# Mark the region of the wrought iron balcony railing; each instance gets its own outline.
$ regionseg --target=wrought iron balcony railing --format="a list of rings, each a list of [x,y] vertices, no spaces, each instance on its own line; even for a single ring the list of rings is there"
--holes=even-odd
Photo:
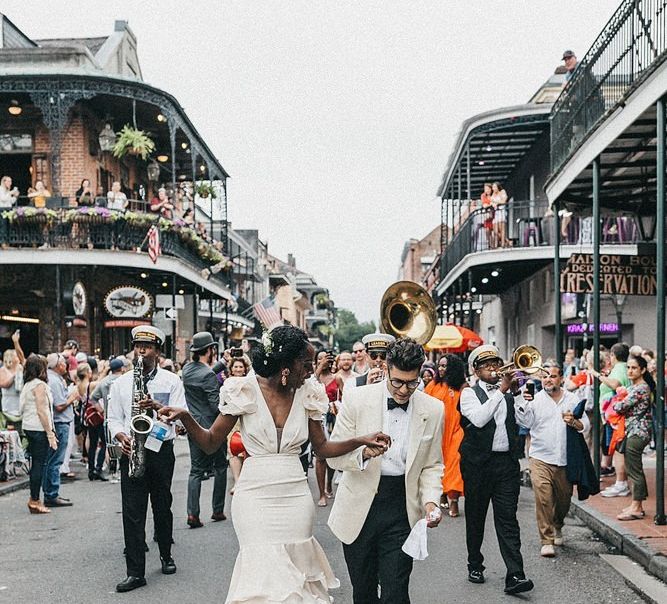
[[[555,103],[551,115],[551,153],[552,173],[556,173],[589,133],[599,125],[607,115],[623,102],[641,82],[661,64],[667,56],[667,0],[624,0],[578,65],[571,78]]]
[[[546,201],[518,201],[510,200],[507,205],[506,235],[510,243],[503,248],[497,244],[492,213],[486,208],[474,209],[457,229],[455,234],[446,245],[440,262],[440,279],[445,278],[468,254],[503,249],[508,250],[553,245],[553,225],[554,217]],[[640,230],[635,216],[614,216],[603,217],[602,244],[613,244],[636,243],[641,241]],[[592,218],[576,216],[568,212],[561,212],[561,245],[592,244]]]
[[[14,248],[44,248],[105,250],[146,251],[149,230],[154,226],[160,230],[160,245],[162,254],[180,258],[208,278],[226,285],[228,280],[225,273],[232,265],[223,254],[222,243],[205,240],[202,235],[178,218],[171,220],[152,213],[128,211],[122,212],[100,207],[86,207],[70,208],[67,204],[59,209],[52,209],[52,205],[44,208],[22,207],[0,210],[0,245],[3,249]]]

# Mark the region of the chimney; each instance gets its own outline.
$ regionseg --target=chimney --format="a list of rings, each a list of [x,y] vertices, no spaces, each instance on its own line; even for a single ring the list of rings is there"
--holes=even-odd
[[[289,252],[287,262],[290,267],[292,268],[296,268],[296,261],[294,256],[291,252],[290,254]]]
[[[128,26],[128,21],[126,20],[116,20],[114,24],[114,31],[117,32],[122,32],[126,30]]]

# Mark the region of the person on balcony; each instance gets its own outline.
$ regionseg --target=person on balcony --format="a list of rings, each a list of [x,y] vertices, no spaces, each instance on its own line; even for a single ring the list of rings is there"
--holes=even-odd
[[[42,180],[37,180],[34,188],[30,188],[28,191],[28,197],[33,200],[34,207],[39,209],[40,208],[46,208],[46,199],[51,197],[51,193],[46,187]]]
[[[128,204],[127,196],[122,192],[120,181],[113,181],[111,190],[107,194],[107,207],[112,210],[123,211],[127,208]]]
[[[0,210],[10,209],[14,206],[19,195],[19,191],[17,187],[12,187],[12,178],[9,176],[3,176],[0,182]]]
[[[494,239],[496,246],[503,247],[510,247],[510,242],[507,236],[507,207],[508,195],[499,181],[492,184],[492,193],[491,198],[494,209],[493,225],[494,229]]]
[[[153,213],[158,214],[164,218],[171,220],[173,216],[174,205],[171,202],[164,187],[160,187],[158,190],[158,195],[151,200],[150,211]]]
[[[85,206],[92,206],[94,203],[94,199],[91,187],[90,179],[84,178],[81,182],[79,189],[75,193],[76,205]]]

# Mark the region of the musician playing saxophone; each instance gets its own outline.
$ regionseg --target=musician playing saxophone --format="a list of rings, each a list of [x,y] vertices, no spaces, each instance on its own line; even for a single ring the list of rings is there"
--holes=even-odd
[[[121,444],[123,453],[120,460],[123,529],[126,552],[127,577],[116,586],[117,592],[126,592],[145,585],[145,523],[149,496],[152,504],[156,538],[158,543],[163,575],[176,573],[176,566],[171,554],[173,523],[171,485],[175,461],[173,447],[174,427],[158,424],[157,410],[164,406],[186,407],[184,390],[180,378],[172,372],[160,368],[157,361],[165,336],[162,330],[150,325],[142,325],[132,329],[132,337],[135,362],[141,357],[143,371],[129,371],[114,381],[110,391],[108,424],[110,433]],[[151,416],[154,422],[153,431],[138,442],[136,433],[132,429],[133,406],[135,415],[139,412]],[[130,472],[130,453],[136,451],[138,445],[144,446],[141,456],[133,455],[133,464],[141,463],[141,468],[133,467]],[[136,396],[137,385],[141,390],[140,396]]]

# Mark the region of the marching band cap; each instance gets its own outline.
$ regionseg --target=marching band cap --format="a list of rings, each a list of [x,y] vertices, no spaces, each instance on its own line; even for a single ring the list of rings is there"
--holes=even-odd
[[[473,368],[477,368],[478,365],[487,360],[496,359],[502,360],[499,349],[493,345],[487,344],[475,348],[470,354],[468,361]]]
[[[389,345],[393,343],[395,340],[394,336],[383,333],[374,333],[363,336],[362,341],[366,348],[366,350],[377,350],[384,351],[388,349]]]
[[[193,334],[192,343],[189,348],[190,352],[196,352],[204,350],[213,345],[217,345],[217,343],[210,332],[204,331]]]
[[[139,342],[145,342],[153,344],[159,347],[161,347],[165,340],[165,333],[160,329],[151,325],[141,325],[133,328],[131,332],[133,344]]]

